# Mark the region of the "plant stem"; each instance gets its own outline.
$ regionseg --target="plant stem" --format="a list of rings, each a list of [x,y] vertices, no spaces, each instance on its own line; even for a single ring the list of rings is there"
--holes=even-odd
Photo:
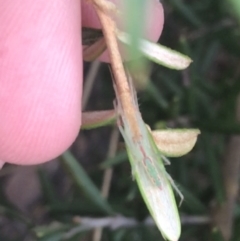
[[[91,0],[92,3],[97,13],[99,18],[102,25],[103,32],[108,49],[108,51],[111,63],[116,85],[116,95],[119,95],[119,98],[123,107],[123,110],[130,124],[130,127],[134,135],[133,138],[137,142],[141,136],[139,128],[137,124],[136,114],[136,109],[133,102],[133,99],[130,93],[130,89],[120,53],[119,51],[118,44],[116,36],[116,26],[114,20],[108,15],[107,10],[105,12],[103,5],[105,1],[101,0]]]

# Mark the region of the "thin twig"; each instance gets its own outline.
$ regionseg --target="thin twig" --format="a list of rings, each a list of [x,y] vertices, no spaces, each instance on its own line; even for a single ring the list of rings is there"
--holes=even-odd
[[[227,241],[231,239],[232,233],[234,214],[234,210],[236,203],[238,195],[239,185],[240,157],[240,135],[232,135],[227,146],[224,159],[223,168],[223,181],[225,192],[225,202],[216,210],[214,220],[215,218],[215,224],[219,227],[224,238]],[[237,120],[240,121],[240,94],[237,99],[237,108],[236,112]]]
[[[92,2],[92,4],[100,10],[104,12],[107,12],[109,14],[113,13],[116,14],[120,14],[120,12],[116,6],[115,4],[110,1],[106,0],[100,0],[94,1],[96,0],[87,0],[87,2]]]
[[[214,225],[218,226],[225,240],[230,240],[231,236],[232,236],[234,215],[234,210],[236,203],[238,195],[239,185],[240,158],[239,159],[240,153],[240,135],[232,135],[230,138],[227,146],[225,152],[222,169],[223,177],[223,182],[225,193],[225,202],[215,210],[213,218],[214,220]],[[240,123],[240,93],[236,99],[236,120]],[[240,75],[240,69],[237,69],[234,75],[234,79],[238,79]]]
[[[109,146],[108,155],[107,153],[107,158],[112,158],[115,156],[117,149],[118,142],[119,136],[119,132],[116,126],[114,126],[111,136]],[[112,168],[109,168],[105,170],[103,180],[101,193],[104,198],[107,198],[109,193],[111,181],[112,180],[113,170]],[[93,241],[100,241],[101,239],[102,233],[102,229],[101,227],[94,229],[93,237]]]
[[[109,217],[100,218],[94,217],[77,217],[74,221],[79,224],[78,226],[73,228],[66,233],[63,238],[64,240],[68,240],[79,232],[91,230],[95,228],[108,228],[113,231],[122,228],[132,228],[140,226],[140,225],[149,226],[151,227],[156,225],[154,221],[150,216],[146,218],[143,222],[140,222],[134,218],[129,217],[125,217],[120,215],[119,216]],[[184,215],[182,216],[181,217],[181,221],[182,225],[205,225],[210,223],[210,218],[207,216],[192,216]]]
[[[109,148],[107,158],[113,158],[115,155],[117,150],[119,137],[119,132],[117,127],[115,126],[113,129],[112,134],[110,140]],[[105,173],[104,180],[103,178],[102,193],[103,197],[107,198],[109,193],[111,177],[112,177],[112,168],[108,168]]]
[[[96,74],[97,74],[100,64],[101,63],[97,60],[96,60],[91,64],[90,69],[86,78],[83,93],[82,106],[82,110],[86,109],[85,108],[91,93],[92,89]]]

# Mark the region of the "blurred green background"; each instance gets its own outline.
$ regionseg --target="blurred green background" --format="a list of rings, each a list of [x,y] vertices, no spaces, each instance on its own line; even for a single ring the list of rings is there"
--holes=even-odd
[[[183,157],[171,159],[172,164],[166,168],[178,185],[185,197],[183,204],[179,209],[182,220],[182,234],[180,240],[184,241],[213,240],[240,240],[240,208],[238,187],[239,183],[240,155],[240,81],[240,0],[212,0],[193,1],[181,0],[166,0],[162,2],[165,12],[165,26],[159,42],[164,45],[190,56],[194,61],[188,69],[183,71],[170,70],[152,63],[151,80],[145,88],[139,92],[139,103],[143,118],[153,129],[166,127],[175,128],[200,128],[201,134],[193,151]],[[136,184],[132,179],[130,166],[124,148],[119,144],[117,131],[114,125],[93,130],[82,131],[70,151],[57,160],[37,167],[18,167],[7,165],[0,172],[1,183],[0,194],[0,240],[7,241],[58,241],[63,240],[76,241],[83,240],[130,241],[163,240],[160,233],[151,220]],[[84,110],[95,110],[112,109],[114,96],[111,77],[107,64],[93,65],[86,63],[84,67],[86,88],[89,81],[89,73],[98,67],[96,80]],[[102,199],[101,192],[107,197]]]

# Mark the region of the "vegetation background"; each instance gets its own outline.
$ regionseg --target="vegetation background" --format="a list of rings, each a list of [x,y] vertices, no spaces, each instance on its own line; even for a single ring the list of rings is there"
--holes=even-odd
[[[182,234],[180,240],[184,241],[213,240],[240,240],[240,203],[238,190],[240,165],[240,57],[240,0],[190,0],[164,0],[163,4],[165,11],[165,27],[160,40],[161,44],[177,50],[191,57],[195,62],[185,71],[176,71],[152,64],[151,81],[139,94],[140,108],[144,119],[152,128],[172,127],[170,128],[195,127],[201,129],[201,134],[193,151],[184,157],[171,159],[172,165],[166,168],[178,184],[185,197],[183,204],[179,209],[182,217]],[[121,241],[162,240],[161,234],[150,220],[148,212],[136,184],[132,179],[130,167],[125,151],[119,144],[115,154],[114,149],[118,142],[117,130],[113,125],[93,130],[82,131],[71,148],[71,152],[66,153],[59,159],[37,167],[27,167],[5,166],[0,173],[1,184],[0,191],[0,241],[29,241],[92,240]],[[89,73],[100,67],[89,97],[85,92],[85,110],[95,110],[112,109],[114,96],[111,78],[107,64],[92,65],[86,63],[84,71],[86,75],[85,88],[89,85]],[[103,195],[108,196],[107,201],[100,196],[102,189]]]

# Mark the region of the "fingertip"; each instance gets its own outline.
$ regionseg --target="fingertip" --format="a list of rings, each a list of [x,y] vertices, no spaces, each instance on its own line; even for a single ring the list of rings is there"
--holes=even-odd
[[[1,85],[0,92],[0,161],[23,165],[29,165],[43,163],[56,157],[66,150],[72,143],[78,134],[81,122],[82,65],[81,40],[79,33],[81,26],[80,4],[79,0],[54,0],[48,1],[14,0],[10,1],[0,0],[0,58],[0,81]]]

